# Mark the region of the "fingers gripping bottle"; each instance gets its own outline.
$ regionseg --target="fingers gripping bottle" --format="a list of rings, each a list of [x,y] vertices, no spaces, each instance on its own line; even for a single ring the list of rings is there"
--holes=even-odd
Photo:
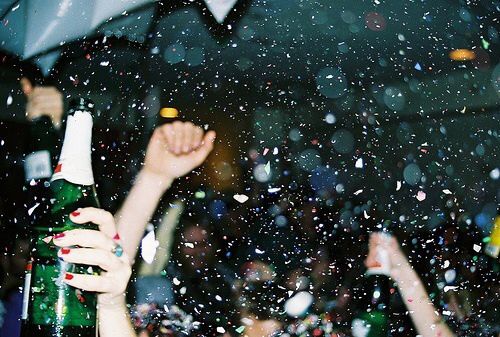
[[[66,130],[59,160],[51,179],[50,186],[52,195],[47,216],[37,219],[32,228],[32,258],[28,265],[23,298],[21,337],[35,337],[92,337],[96,336],[96,307],[97,297],[96,293],[81,291],[62,282],[66,272],[86,274],[94,274],[98,272],[97,268],[72,264],[58,259],[57,253],[59,249],[50,242],[47,244],[43,239],[62,232],[82,227],[82,225],[73,223],[69,218],[70,213],[79,207],[99,207],[98,203],[91,164],[91,145],[94,104],[86,99],[81,98],[71,101],[67,117]]]

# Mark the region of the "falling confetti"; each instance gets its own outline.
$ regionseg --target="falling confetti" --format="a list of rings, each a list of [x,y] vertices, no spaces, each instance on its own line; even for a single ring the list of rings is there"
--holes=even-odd
[[[249,197],[243,194],[236,194],[232,196],[234,197],[233,198],[240,203],[245,203],[249,198]]]

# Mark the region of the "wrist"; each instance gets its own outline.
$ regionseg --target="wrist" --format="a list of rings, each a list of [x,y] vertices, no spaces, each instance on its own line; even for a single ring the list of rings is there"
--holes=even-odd
[[[97,307],[100,313],[105,312],[110,312],[110,311],[114,312],[126,310],[127,307],[125,298],[125,294],[122,294],[112,297],[101,298],[106,294],[104,294],[98,297],[98,303]]]
[[[399,283],[403,278],[407,278],[411,273],[414,273],[414,270],[406,259],[402,259],[397,261],[396,263],[393,262],[391,266],[391,276],[396,283]]]
[[[165,175],[159,174],[151,170],[146,167],[143,167],[138,174],[136,179],[136,183],[140,182],[146,184],[152,188],[156,189],[162,193],[166,191],[171,185],[173,183],[174,177],[170,177],[169,175]]]

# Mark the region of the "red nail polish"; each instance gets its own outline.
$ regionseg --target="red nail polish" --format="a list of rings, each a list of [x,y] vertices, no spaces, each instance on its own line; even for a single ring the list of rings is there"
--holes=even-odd
[[[120,240],[120,237],[118,233],[117,232],[113,238],[113,240],[117,241]]]
[[[75,217],[76,217],[80,215],[80,212],[76,211],[74,211],[70,214]]]
[[[63,247],[65,248],[61,248],[61,254],[65,255],[70,253],[70,248]]]
[[[74,279],[72,278],[75,277],[71,274],[66,273],[65,275],[65,279],[68,280]]]
[[[65,236],[65,233],[57,233],[59,234],[55,234],[53,237],[53,239],[57,239],[61,238]]]

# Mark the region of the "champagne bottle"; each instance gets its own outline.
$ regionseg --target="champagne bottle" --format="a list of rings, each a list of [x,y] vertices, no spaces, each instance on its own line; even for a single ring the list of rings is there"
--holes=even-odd
[[[55,153],[59,144],[59,136],[49,116],[41,116],[30,122],[29,126],[27,147],[25,151],[26,155],[24,159],[25,183],[23,188],[24,194],[24,204],[27,211],[25,215],[32,226],[36,222],[42,221],[42,217],[47,214],[50,196],[50,180],[55,161]]]
[[[377,264],[368,266],[362,284],[364,295],[364,299],[361,303],[360,310],[352,322],[352,333],[353,337],[387,337],[389,328],[389,312],[391,280],[389,276],[390,270],[390,262],[388,252],[379,245],[377,253]],[[385,240],[391,237],[386,233],[382,233],[382,239]]]
[[[58,163],[52,176],[50,186],[52,194],[50,209],[47,221],[38,222],[33,226],[32,257],[27,271],[24,292],[21,337],[67,337],[74,336],[85,337],[96,336],[96,293],[88,292],[73,288],[62,281],[66,272],[93,274],[98,272],[97,268],[72,264],[58,259],[57,254],[59,248],[51,243],[47,244],[43,239],[54,234],[82,227],[88,228],[93,226],[76,224],[69,219],[69,214],[76,209],[82,207],[99,207],[94,182],[91,164],[91,152],[92,116],[94,105],[91,101],[81,98],[71,101],[67,117],[66,131]]]

